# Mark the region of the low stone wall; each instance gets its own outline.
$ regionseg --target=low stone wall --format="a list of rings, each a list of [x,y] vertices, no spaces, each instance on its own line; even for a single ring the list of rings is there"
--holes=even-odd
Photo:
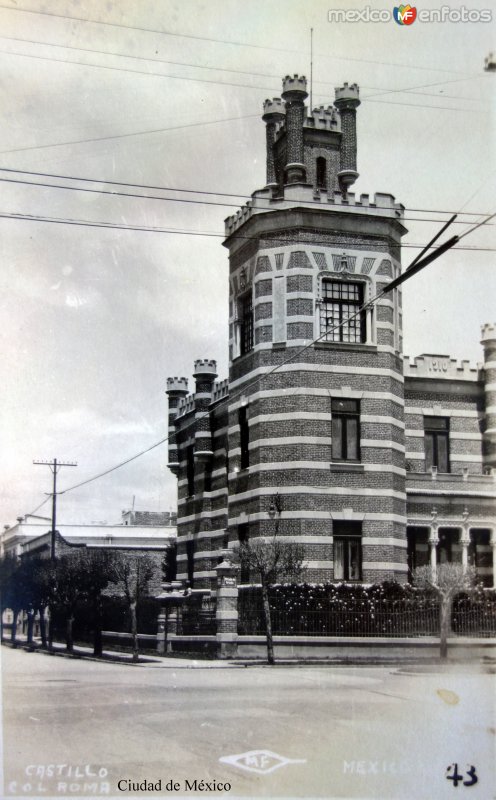
[[[423,660],[436,659],[439,655],[439,639],[435,637],[428,637],[404,639],[391,638],[329,637],[289,637],[275,636],[274,641],[275,659],[282,659],[336,661],[355,663],[373,661],[381,662]],[[496,639],[466,638],[454,637],[449,639],[448,660],[478,660],[482,658],[496,658]],[[169,636],[168,641],[168,651],[172,653],[184,653],[215,656],[217,652],[217,641],[215,636]],[[266,641],[264,636],[238,636],[237,647],[233,658],[265,661],[267,657]]]
[[[274,650],[276,659],[321,660],[334,660],[355,662],[375,660],[388,662],[430,659],[439,657],[439,639],[435,637],[424,637],[415,639],[342,637],[285,637],[275,636],[274,641]],[[485,657],[496,658],[496,641],[491,639],[459,638],[451,638],[448,647],[448,658],[455,660],[475,660]],[[267,656],[265,636],[240,636],[238,640],[237,657],[264,660]]]

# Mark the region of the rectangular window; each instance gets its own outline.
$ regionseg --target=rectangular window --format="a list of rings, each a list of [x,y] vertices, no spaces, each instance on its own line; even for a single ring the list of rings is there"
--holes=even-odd
[[[246,407],[239,408],[240,443],[240,448],[241,452],[240,461],[241,470],[249,467],[249,426]]]
[[[325,334],[320,341],[351,343],[360,343],[366,341],[365,311],[358,312],[363,303],[363,284],[343,281],[324,280],[322,282],[322,295],[320,307],[320,335]]]
[[[334,549],[334,580],[355,581],[362,581],[362,536],[361,523],[349,522],[340,522],[336,521],[334,524],[334,533],[333,537]]]
[[[186,542],[187,568],[188,581],[189,583],[191,589],[194,584],[194,563],[195,543],[192,539]]]
[[[241,298],[239,302],[240,318],[240,355],[243,355],[253,348],[253,318],[252,295],[251,290]]]
[[[246,584],[250,582],[250,567],[245,558],[241,557],[240,564],[240,576],[239,578],[240,584]],[[249,526],[246,522],[242,524],[238,525],[238,540],[240,544],[247,544],[249,539]]]
[[[433,467],[437,467],[438,471],[442,473],[446,473],[450,472],[449,456],[449,418],[433,416],[424,416],[424,432],[425,454],[425,470],[428,471]]]
[[[187,447],[186,452],[187,460],[186,469],[188,496],[194,495],[195,489],[195,475],[194,452],[195,446],[192,444]]]
[[[212,464],[205,464],[204,481],[204,492],[212,492]]]
[[[360,404],[358,400],[343,400],[335,398],[331,400],[332,425],[332,460],[357,461],[360,459]]]

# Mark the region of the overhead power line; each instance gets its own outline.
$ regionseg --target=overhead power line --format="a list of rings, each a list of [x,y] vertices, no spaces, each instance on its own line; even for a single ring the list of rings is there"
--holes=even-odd
[[[0,7],[11,11],[51,17],[110,27],[156,34],[177,38],[182,38],[247,48],[277,52],[297,54],[301,56],[300,50],[269,46],[240,41],[221,39],[197,35],[150,28],[146,27],[93,19],[86,17],[72,16],[39,10],[23,8],[15,8],[1,4]],[[324,54],[314,54],[318,57],[338,60],[387,66],[411,70],[421,70],[431,72],[437,72],[461,74],[467,74],[460,71],[435,67],[430,67],[420,64],[407,64],[403,62],[392,62],[350,57],[326,53]]]
[[[87,48],[47,41],[7,36],[0,36],[4,40],[74,51],[88,53],[151,63],[165,64],[171,66],[177,66],[203,70],[267,78],[273,80],[280,80],[280,76],[273,73],[264,73],[251,70],[245,70],[201,64],[196,64],[189,62],[173,61],[155,57],[135,55],[127,53],[109,51],[92,48]],[[459,99],[473,101],[478,99],[473,97],[450,95],[441,98],[439,93],[428,93],[416,90],[438,86],[442,86],[453,83],[465,82],[474,78],[486,77],[478,73],[470,76],[448,80],[432,82],[418,86],[398,88],[390,88],[370,86],[361,83],[361,88],[380,92],[380,94],[362,97],[362,100],[391,93],[405,93],[427,97],[435,97],[439,99]],[[320,85],[334,87],[336,82],[317,80],[313,82]],[[142,74],[161,75],[161,73],[152,73],[148,71]],[[310,100],[310,109],[313,104]],[[125,67],[122,71],[128,71]]]
[[[0,182],[13,183],[17,185],[21,185],[65,190],[70,191],[99,194],[117,197],[125,197],[133,199],[142,199],[176,203],[203,205],[210,206],[239,208],[239,202],[233,203],[216,200],[207,200],[178,197],[180,198],[162,196],[101,189],[90,189],[90,188],[47,183],[0,177]],[[434,219],[415,217],[403,217],[401,221],[438,223],[439,219]],[[322,208],[323,204],[316,201],[308,201],[304,205],[315,205]],[[269,205],[261,206],[257,204],[257,208],[261,208],[267,210],[272,210],[275,208]],[[467,224],[461,220],[455,224]],[[379,206],[374,206],[374,208],[382,208]]]
[[[68,180],[86,183],[106,184],[107,185],[141,189],[200,195],[243,199],[252,200],[251,195],[240,193],[230,193],[218,191],[180,188],[179,187],[142,184],[96,178],[66,175],[55,173],[38,172],[4,167],[0,167],[0,172],[50,178],[61,180]],[[421,208],[406,208],[405,210],[411,213],[424,213],[447,214],[461,213],[448,210]],[[490,216],[482,212],[462,212],[466,216]],[[375,205],[374,208],[384,208],[389,210],[390,206]],[[57,185],[56,188],[77,188],[75,187],[66,187]],[[317,201],[312,201],[312,204],[323,206]],[[239,208],[239,202],[234,205]],[[143,197],[148,197],[144,195],[137,195]]]
[[[0,49],[0,53],[19,57],[53,62],[106,70],[144,75],[148,77],[158,77],[166,79],[200,83],[262,91],[273,94],[277,93],[274,87],[251,85],[211,79],[151,72],[150,70],[140,70],[100,64],[95,64],[67,59],[62,59],[51,56],[46,56],[22,53]],[[399,105],[409,107],[453,111],[476,112],[482,114],[488,114],[491,112],[485,110],[465,107],[456,107],[414,103],[406,103],[384,100],[369,99],[365,96],[361,102],[368,102],[393,105]],[[328,95],[317,95],[323,99],[328,102]]]
[[[236,121],[261,117],[259,113],[214,120],[209,120],[155,129],[133,132],[125,134],[118,134],[88,138],[63,142],[58,142],[50,144],[28,146],[0,151],[0,154],[7,154],[74,145],[129,138],[140,136],[180,130],[190,128]]]
[[[115,223],[42,216],[0,211],[0,218],[31,222],[38,222],[69,225],[73,226],[90,227],[112,230],[120,230],[177,235],[198,236],[213,238],[226,238],[226,234],[212,231],[198,231],[187,229],[178,229],[155,226],[145,226]],[[491,252],[496,250],[496,248],[474,246],[476,247],[456,247],[455,250]],[[418,249],[424,246],[411,243],[397,244],[397,249],[411,248]],[[257,237],[245,236],[236,234],[240,239],[251,240],[256,240]],[[281,246],[286,245],[286,240],[281,237]],[[493,218],[494,213],[487,221]],[[323,240],[322,245],[327,244]],[[318,240],[313,243],[318,244]],[[393,249],[393,245],[389,246]]]

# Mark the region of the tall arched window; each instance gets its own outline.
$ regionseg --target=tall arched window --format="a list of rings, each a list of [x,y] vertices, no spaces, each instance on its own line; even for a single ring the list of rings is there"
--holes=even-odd
[[[327,163],[324,157],[321,156],[316,159],[316,182],[318,188],[327,188]]]

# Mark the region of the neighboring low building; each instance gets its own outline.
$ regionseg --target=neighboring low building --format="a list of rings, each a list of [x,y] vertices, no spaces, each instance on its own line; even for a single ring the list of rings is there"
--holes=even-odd
[[[176,539],[177,531],[174,512],[123,512],[123,522],[119,524],[57,524],[57,531],[65,542],[70,546],[102,547],[123,550],[150,550],[165,551]],[[11,554],[18,556],[28,553],[41,552],[50,547],[51,533],[50,519],[27,517],[18,519],[17,523],[4,529],[0,539],[2,555]]]
[[[334,108],[305,109],[306,81],[297,75],[284,78],[282,99],[267,100],[264,105],[267,139],[267,182],[238,213],[226,220],[226,246],[229,250],[229,380],[217,383],[216,361],[205,359],[194,362],[195,393],[189,395],[186,377],[169,378],[169,467],[178,478],[178,577],[200,588],[214,588],[221,550],[232,543],[274,534],[304,545],[309,582],[406,580],[416,565],[454,560],[474,564],[485,583],[493,586],[496,543],[495,483],[496,453],[496,325],[483,327],[484,364],[475,366],[440,355],[423,355],[412,361],[402,355],[402,287],[383,295],[382,290],[401,273],[401,238],[406,232],[403,206],[388,194],[354,196],[348,189],[356,178],[356,109],[360,103],[357,85],[337,88]]]

